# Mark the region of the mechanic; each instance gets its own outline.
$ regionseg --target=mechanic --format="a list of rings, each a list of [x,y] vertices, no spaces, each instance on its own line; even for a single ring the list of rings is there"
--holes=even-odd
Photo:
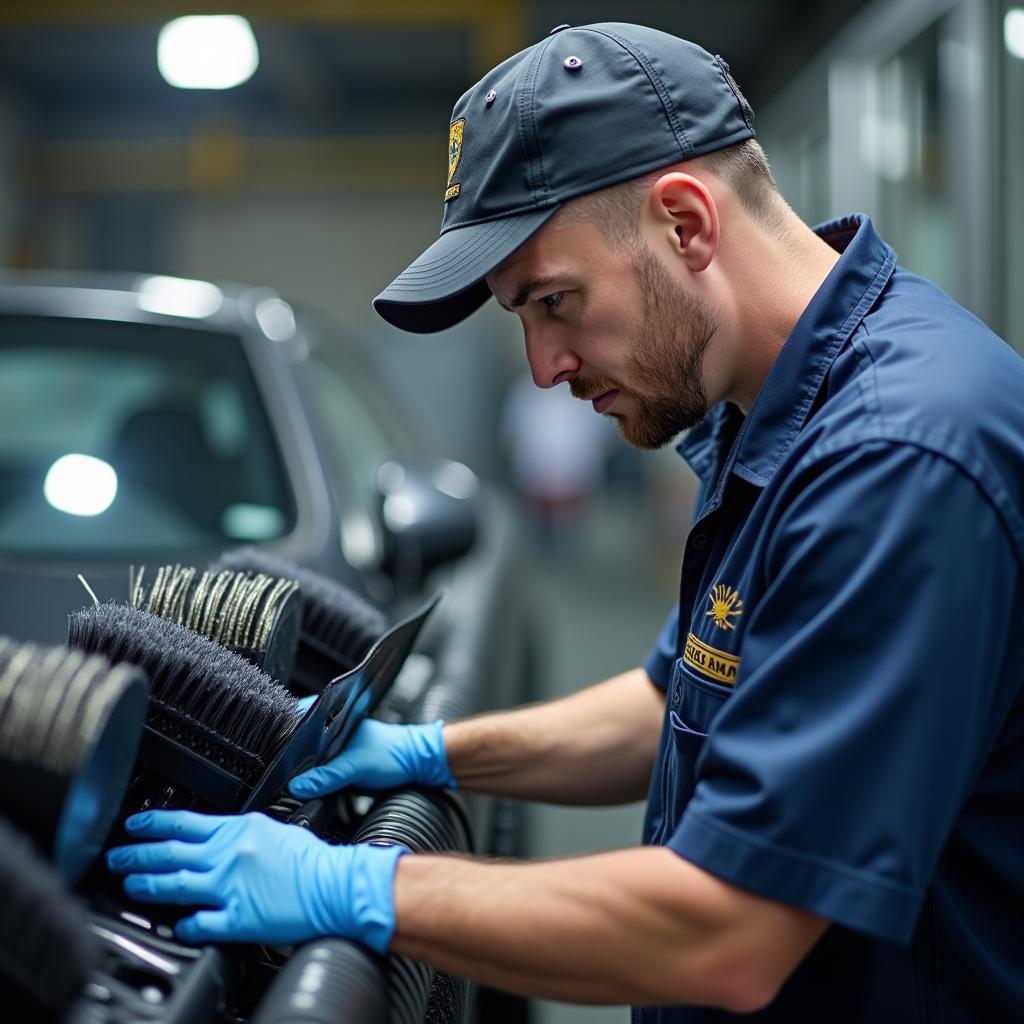
[[[295,795],[421,783],[566,804],[621,803],[649,794],[643,846],[558,862],[502,863],[363,846],[331,847],[305,831],[258,815],[215,818],[183,812],[145,812],[127,823],[141,843],[109,854],[134,896],[207,907],[178,925],[185,939],[291,941],[335,933],[428,962],[441,970],[528,995],[589,1003],[635,1003],[635,1021],[715,1021],[750,1012],[761,1021],[1003,1021],[1024,1019],[1024,951],[1018,930],[1024,895],[1024,590],[1024,360],[933,285],[895,266],[895,255],[863,215],[808,229],[780,198],[753,133],[751,112],[722,61],[687,41],[635,25],[604,24],[559,30],[496,68],[459,100],[452,117],[442,236],[376,299],[377,310],[396,326],[425,333],[457,323],[491,295],[521,318],[534,382],[544,388],[566,383],[640,448],[660,447],[690,427],[678,449],[704,483],[685,549],[679,601],[644,666],[558,701],[445,725],[401,726],[367,721],[345,754],[292,780]]]

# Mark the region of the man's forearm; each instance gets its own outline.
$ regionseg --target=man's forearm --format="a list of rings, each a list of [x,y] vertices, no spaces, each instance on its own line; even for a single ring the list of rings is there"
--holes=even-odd
[[[557,701],[479,717],[445,726],[444,737],[450,770],[461,787],[486,793],[565,804],[615,804],[644,798],[659,738],[665,700],[642,669],[636,669]]]
[[[529,996],[587,1003],[696,1003],[749,1011],[771,1000],[778,986],[825,929],[823,920],[726,885],[664,848],[645,847],[575,859],[531,864],[511,864],[450,857],[406,856],[399,861],[395,885],[396,929],[391,948],[444,971]]]

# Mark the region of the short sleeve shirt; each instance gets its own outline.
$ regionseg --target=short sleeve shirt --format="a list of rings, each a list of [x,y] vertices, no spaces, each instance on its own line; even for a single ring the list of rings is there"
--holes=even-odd
[[[842,256],[798,321],[745,419],[731,404],[717,407],[678,446],[704,484],[685,552],[679,599],[645,665],[652,680],[666,691],[666,715],[648,802],[645,837],[737,886],[822,915],[833,923],[771,1005],[743,1020],[799,1022],[1024,1021],[1024,409],[1024,359],[933,285],[902,270],[865,216],[850,216],[816,229]],[[634,1009],[637,1023],[732,1020],[731,1014],[702,1007]]]

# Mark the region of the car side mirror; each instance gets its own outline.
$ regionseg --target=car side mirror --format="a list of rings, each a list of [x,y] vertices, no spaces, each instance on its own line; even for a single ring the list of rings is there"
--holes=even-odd
[[[448,460],[432,460],[413,463],[390,461],[381,466],[377,480],[380,497],[380,516],[384,541],[383,568],[391,575],[400,590],[416,589],[432,570],[454,561],[469,552],[477,539],[479,511],[477,500],[479,482],[475,474],[463,464]]]

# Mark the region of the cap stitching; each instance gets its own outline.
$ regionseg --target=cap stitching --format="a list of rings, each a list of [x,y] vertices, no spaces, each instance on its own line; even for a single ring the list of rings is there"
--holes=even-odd
[[[484,216],[458,221],[451,221],[448,225],[443,225],[439,237],[454,229],[506,218],[507,217],[543,209],[560,201],[549,196],[542,200],[535,200],[528,204],[514,207]]]
[[[482,259],[487,259],[506,245],[510,236],[514,236],[516,224],[511,222],[492,234],[479,236],[446,259],[433,260],[418,267],[413,263],[394,280],[385,292],[394,288],[413,290],[425,285],[445,282],[458,275],[469,265]],[[540,225],[536,225],[533,230],[539,229]]]
[[[688,157],[694,147],[678,118],[672,99],[656,70],[642,51],[623,38],[605,30],[591,28],[590,30],[613,40],[631,54],[647,75],[661,102],[667,118],[684,157]]]
[[[435,268],[440,268],[446,271],[453,271],[472,261],[473,257],[496,246],[514,233],[515,223],[511,221],[492,234],[482,235],[466,244],[452,254],[417,265],[415,261],[399,276],[404,279],[431,275]]]
[[[434,267],[427,271],[411,272],[407,271],[401,274],[395,283],[395,287],[405,287],[416,288],[433,284],[444,283],[462,277],[464,272],[503,249],[503,244],[516,236],[506,234],[505,236],[492,240],[490,244],[478,248],[471,253],[467,253],[463,259]],[[489,272],[485,270],[480,277]]]
[[[534,202],[541,201],[547,197],[549,191],[543,161],[543,153],[539,135],[537,131],[534,98],[541,60],[550,44],[550,38],[538,48],[527,74],[523,97],[520,102],[520,134],[531,163],[530,187]]]

